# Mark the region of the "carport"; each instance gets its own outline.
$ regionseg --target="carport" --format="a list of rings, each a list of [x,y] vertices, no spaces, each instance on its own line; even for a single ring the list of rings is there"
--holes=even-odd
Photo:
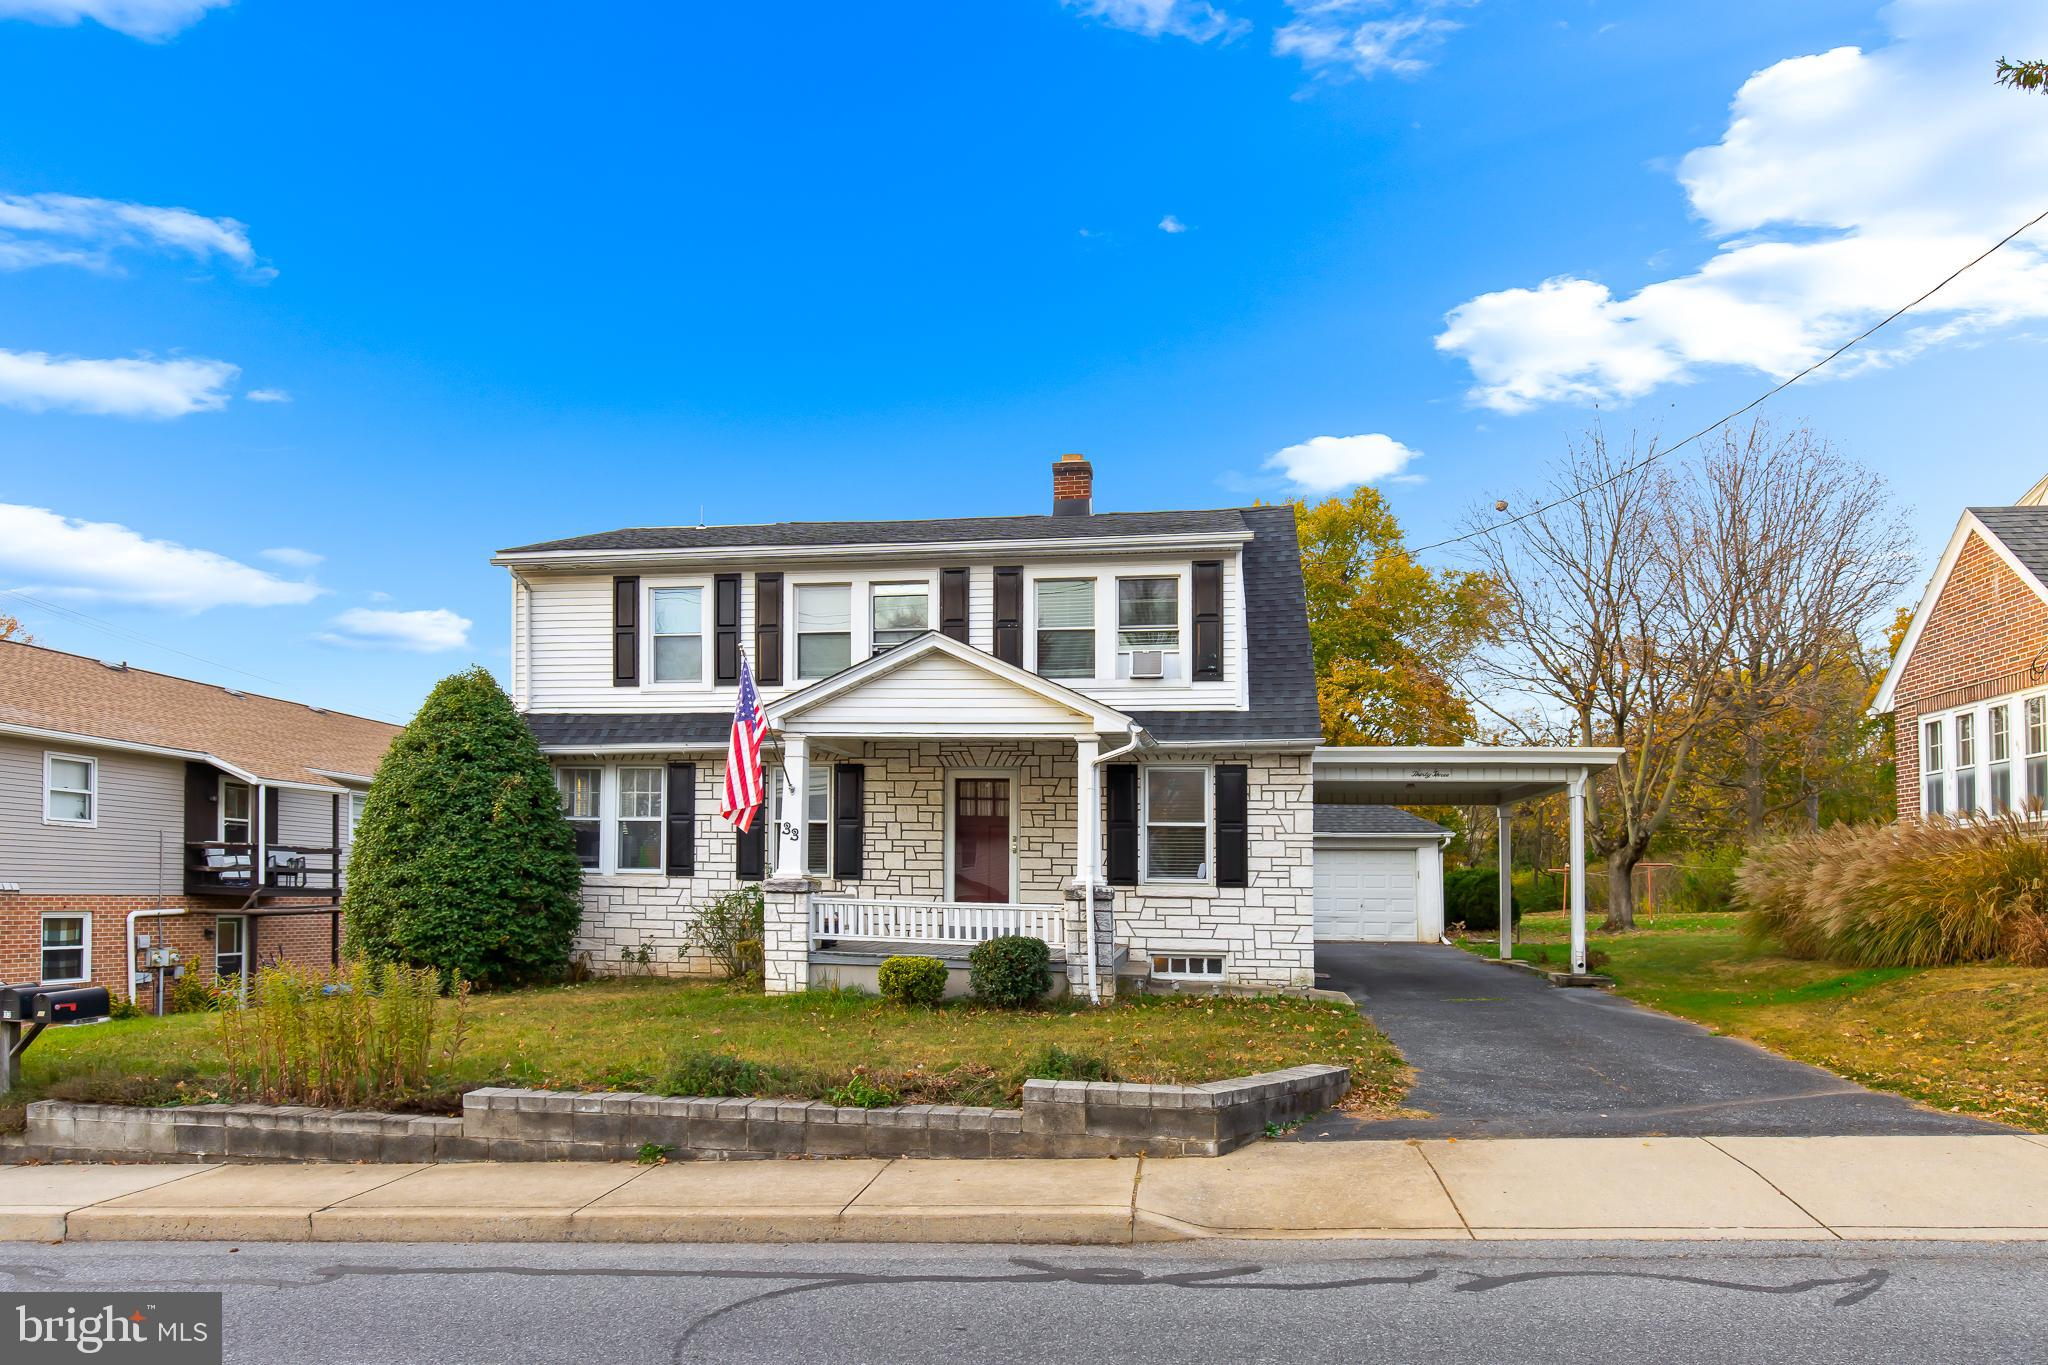
[[[1313,753],[1314,802],[1319,805],[1425,805],[1494,806],[1497,818],[1499,855],[1500,953],[1504,959],[1512,954],[1511,884],[1512,809],[1520,803],[1562,792],[1567,793],[1570,816],[1569,888],[1572,970],[1586,973],[1586,924],[1585,812],[1587,785],[1595,774],[1617,763],[1623,751],[1611,748],[1415,746],[1361,747],[1325,746]]]

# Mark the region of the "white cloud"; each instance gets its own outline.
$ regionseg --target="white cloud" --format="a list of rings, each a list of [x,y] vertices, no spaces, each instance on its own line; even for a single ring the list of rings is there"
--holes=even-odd
[[[1177,235],[1189,231],[1188,225],[1178,219],[1176,215],[1169,213],[1164,216],[1157,225],[1159,230],[1170,235]]]
[[[312,582],[290,581],[218,554],[144,536],[124,525],[67,518],[45,508],[0,503],[0,571],[22,590],[83,599],[122,602],[193,611],[226,605],[265,606],[304,604],[325,591]]]
[[[327,643],[354,647],[427,653],[466,648],[471,621],[445,609],[398,611],[352,608],[337,615],[330,623],[331,630],[315,637]]]
[[[1405,468],[1421,454],[1384,434],[1363,434],[1345,437],[1321,436],[1284,448],[1267,459],[1261,467],[1281,473],[1298,489],[1307,493],[1330,493],[1362,484],[1395,481],[1416,481],[1415,476],[1404,474]]]
[[[369,601],[381,603],[393,600],[390,593],[379,590],[373,590],[365,595]]]
[[[1153,36],[1177,36],[1201,43],[1216,39],[1230,40],[1249,30],[1249,23],[1235,18],[1203,0],[1062,0],[1067,6],[1111,26]]]
[[[1715,367],[1735,367],[1781,379],[1803,368],[1937,281],[2035,213],[2048,177],[2048,129],[2037,102],[1992,86],[1984,53],[2048,50],[2048,9],[2028,0],[1901,0],[1884,12],[1894,40],[1870,52],[1850,47],[1784,60],[1753,75],[1737,92],[1722,141],[1693,151],[1680,162],[1678,178],[1717,250],[1695,270],[1621,294],[1602,282],[1569,275],[1475,297],[1451,311],[1436,345],[1471,366],[1473,400],[1507,413],[1554,401],[1633,398]],[[1822,373],[1838,375],[1895,363],[1931,346],[2014,322],[2048,318],[2048,239],[2038,229],[1964,275],[1934,299]]]
[[[166,419],[225,407],[229,396],[225,387],[239,372],[237,365],[205,358],[160,360],[144,358],[99,359],[55,356],[46,353],[0,350],[0,404],[33,411],[56,410],[125,417]]]
[[[232,0],[0,0],[0,19],[13,18],[70,27],[88,18],[106,27],[146,41],[164,41],[203,18],[209,9],[227,6]]]
[[[259,388],[250,390],[244,395],[249,401],[261,403],[291,403],[294,397],[287,391],[279,388]]]
[[[1385,73],[1409,79],[1427,71],[1431,57],[1446,37],[1464,26],[1443,13],[1477,0],[1414,0],[1390,7],[1389,0],[1289,0],[1295,18],[1276,30],[1272,46],[1276,55],[1297,57],[1307,70],[1320,74],[1354,74],[1369,78]]]
[[[323,562],[325,557],[318,553],[294,547],[276,547],[265,549],[259,552],[262,557],[296,568],[309,569]]]
[[[256,278],[269,279],[276,272],[258,265],[245,225],[229,217],[209,217],[188,209],[59,194],[0,195],[0,269],[22,269],[46,265],[70,265],[103,270],[113,268],[112,255],[119,248],[171,251],[203,262],[218,256],[239,265]]]

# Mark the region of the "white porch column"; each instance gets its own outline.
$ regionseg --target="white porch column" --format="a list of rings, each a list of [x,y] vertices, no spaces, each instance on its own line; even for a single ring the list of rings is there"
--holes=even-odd
[[[1587,775],[1582,771],[1572,777],[1569,787],[1570,832],[1569,880],[1571,968],[1574,973],[1585,974],[1588,970],[1587,957],[1586,909],[1587,901],[1585,852],[1585,815]]]
[[[1076,879],[1081,891],[1084,929],[1082,939],[1088,962],[1086,980],[1091,1003],[1099,1003],[1101,998],[1096,922],[1095,888],[1100,874],[1099,836],[1100,812],[1097,760],[1100,750],[1098,739],[1090,735],[1076,737],[1077,783]]]
[[[804,877],[803,832],[808,813],[807,740],[803,735],[784,735],[782,741],[784,782],[781,793],[781,820],[778,824],[774,876],[778,881]],[[788,825],[795,831],[793,835],[783,832],[781,825]]]
[[[1511,818],[1509,806],[1496,806],[1497,826],[1498,898],[1499,912],[1499,955],[1502,960],[1512,959],[1513,931],[1513,903],[1511,857]]]

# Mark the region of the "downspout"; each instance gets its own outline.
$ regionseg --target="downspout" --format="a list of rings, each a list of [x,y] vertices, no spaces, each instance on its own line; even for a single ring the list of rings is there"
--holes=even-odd
[[[1083,885],[1086,932],[1085,939],[1088,956],[1088,985],[1091,1004],[1100,1004],[1099,959],[1096,937],[1096,921],[1094,896],[1096,860],[1092,855],[1084,872]],[[1145,733],[1135,722],[1127,722],[1127,742],[1122,746],[1097,756],[1091,765],[1097,768],[1108,761],[1133,752],[1144,743]],[[1096,809],[1090,815],[1099,821],[1101,798],[1100,783],[1093,783]],[[1100,854],[1100,840],[1098,836],[1095,854]]]

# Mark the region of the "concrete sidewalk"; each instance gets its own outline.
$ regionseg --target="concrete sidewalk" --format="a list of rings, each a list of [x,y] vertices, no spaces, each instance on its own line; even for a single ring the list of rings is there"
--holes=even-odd
[[[580,1163],[42,1166],[0,1167],[0,1239],[397,1242],[925,1242],[1115,1244],[1207,1238],[1504,1239],[2048,1239],[2048,1138],[2018,1135],[1803,1138],[1532,1139],[1321,1144],[1265,1141],[1218,1159],[989,1160],[795,1160],[641,1166]]]

